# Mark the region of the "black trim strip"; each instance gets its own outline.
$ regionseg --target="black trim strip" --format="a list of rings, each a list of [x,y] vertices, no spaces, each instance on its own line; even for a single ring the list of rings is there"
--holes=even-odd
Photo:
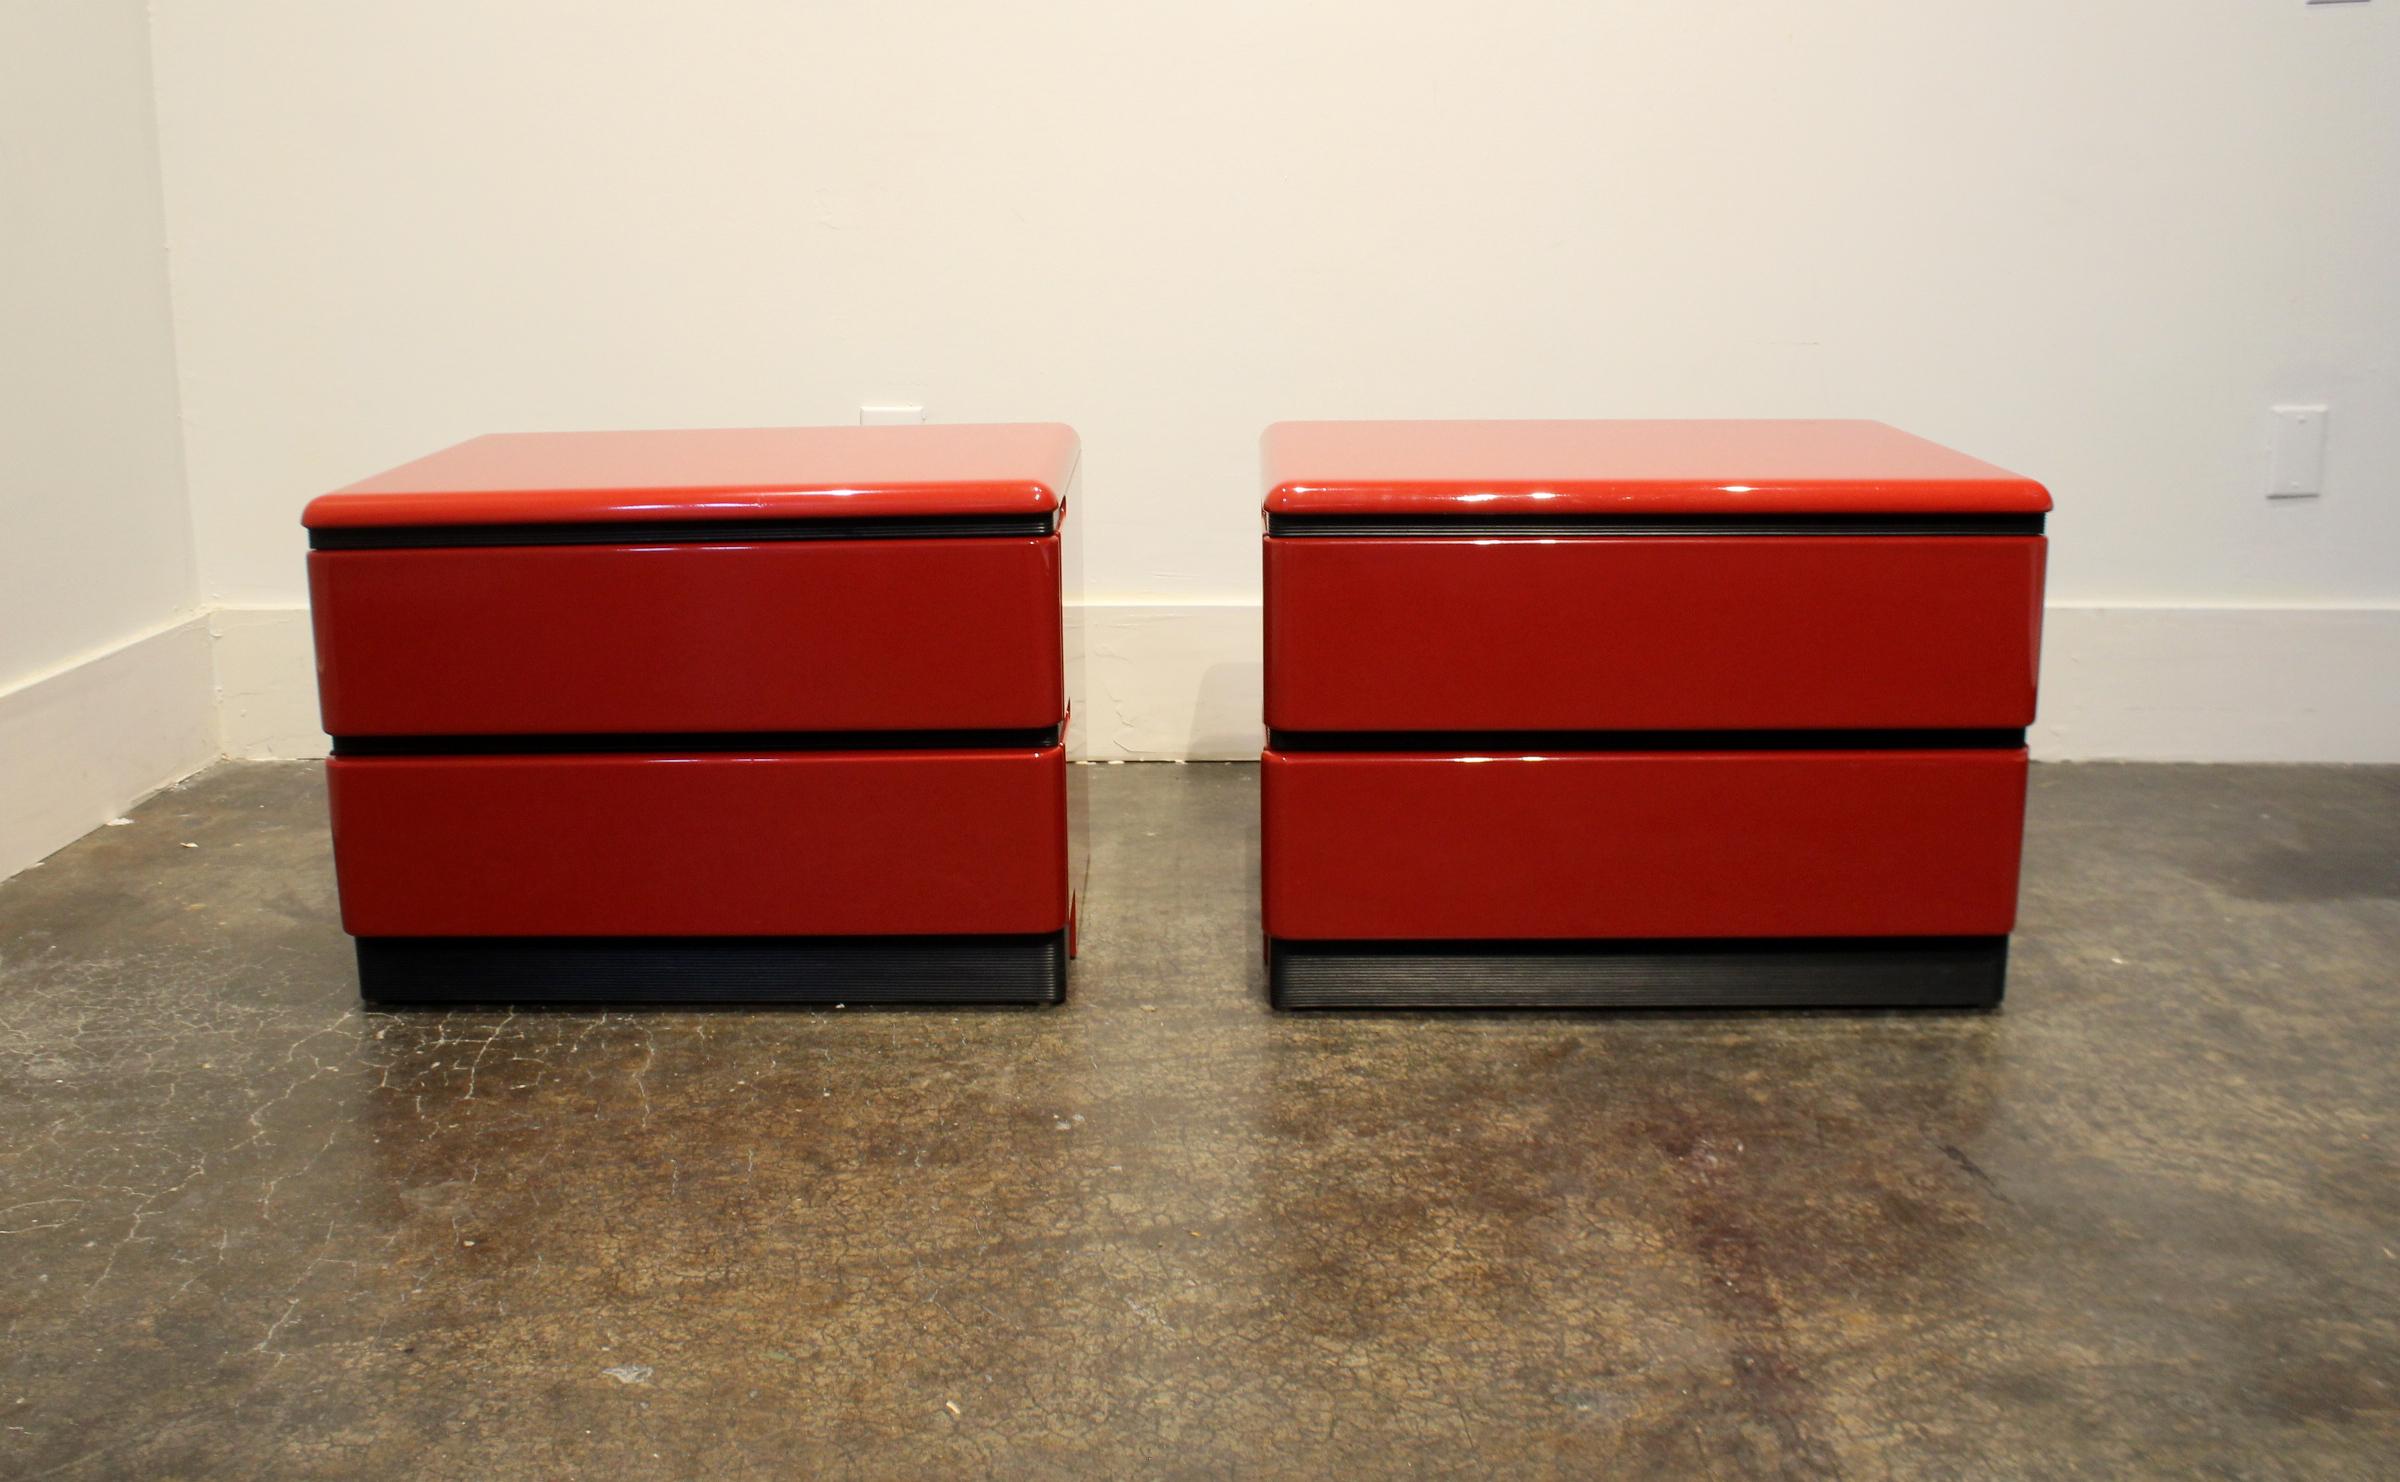
[[[1602,536],[1623,537],[1660,536],[1722,537],[1776,535],[1917,536],[2042,535],[2046,526],[2044,515],[1749,515],[1718,517],[1592,516],[1445,517],[1268,514],[1265,533],[1275,537],[1366,538],[1452,538]]]
[[[882,731],[374,736],[333,737],[332,754],[347,757],[485,755],[540,755],[644,753],[695,754],[810,752],[869,750],[1040,750],[1061,744],[1062,726],[1040,728]]]
[[[1991,937],[1545,941],[1269,941],[1270,995],[1276,1007],[1291,1009],[1473,1009],[1528,1008],[1662,1009],[1995,1007],[2003,997],[2009,938]]]
[[[660,521],[581,524],[514,524],[315,529],[310,532],[311,550],[373,550],[465,547],[660,544],[740,544],[799,541],[924,538],[1042,537],[1056,532],[1055,514],[1034,515],[838,518],[794,520]]]
[[[2024,729],[1697,730],[1332,732],[1269,731],[1267,749],[1284,752],[1559,753],[1649,751],[1899,750],[1903,749],[2012,750],[2026,746]]]
[[[362,998],[372,1005],[511,1004],[1057,1004],[1066,996],[1067,954],[1064,930],[1028,936],[580,938],[359,938],[356,944]]]

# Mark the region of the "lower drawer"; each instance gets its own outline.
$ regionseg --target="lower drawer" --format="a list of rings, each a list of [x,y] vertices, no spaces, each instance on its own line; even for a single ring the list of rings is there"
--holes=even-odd
[[[1027,750],[377,757],[336,757],[328,763],[329,797],[344,928],[355,936],[774,936],[1052,933],[1066,928],[1069,913],[1064,749]]]
[[[1733,937],[2001,936],[2014,926],[2027,756],[2018,750],[1608,752],[1541,756],[1398,753],[1267,752],[1262,787],[1265,932],[1275,940],[1494,940]]]

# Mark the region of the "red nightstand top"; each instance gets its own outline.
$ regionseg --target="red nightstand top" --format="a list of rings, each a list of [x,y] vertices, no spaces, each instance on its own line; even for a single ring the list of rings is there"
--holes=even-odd
[[[2051,509],[2049,492],[2029,479],[1883,424],[1869,421],[1690,420],[1686,421],[1480,421],[1290,422],[1271,425],[1262,440],[1266,510],[1269,514],[1428,516],[1846,514],[2038,514]]]
[[[1041,514],[1059,510],[1080,448],[1072,428],[1055,424],[893,426],[495,434],[478,437],[317,498],[308,505],[302,522],[311,529],[431,526]]]

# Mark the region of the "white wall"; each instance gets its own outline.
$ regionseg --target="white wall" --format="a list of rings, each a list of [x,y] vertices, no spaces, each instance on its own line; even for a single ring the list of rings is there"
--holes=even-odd
[[[146,8],[139,0],[7,0],[0,4],[0,876],[40,858],[150,790],[203,765],[217,753],[205,635],[194,628],[195,586],[190,520],[183,483]]]
[[[1255,716],[1255,434],[1280,416],[1873,415],[2043,478],[2057,493],[2051,595],[2065,607],[2128,611],[2139,640],[2050,656],[2079,675],[2081,755],[2143,746],[2107,729],[2120,679],[2168,671],[2215,694],[2278,681],[2277,668],[2221,669],[2177,612],[2262,609],[2325,664],[2336,753],[2400,755],[2382,714],[2338,710],[2371,666],[2400,667],[2389,622],[2318,629],[2309,614],[2400,607],[2400,2],[2308,7],[2299,0],[2092,0],[1434,4],[915,4],[158,0],[153,37],[204,595],[300,622],[299,505],[314,492],[485,429],[844,421],[862,400],[923,400],[939,420],[1066,419],[1084,432],[1090,615],[1126,643],[1103,750],[1173,749]],[[2330,489],[2319,501],[2265,501],[2262,412],[2286,399],[2334,406]],[[2224,703],[2180,752],[2212,754]],[[1153,664],[1140,634],[1172,635]]]

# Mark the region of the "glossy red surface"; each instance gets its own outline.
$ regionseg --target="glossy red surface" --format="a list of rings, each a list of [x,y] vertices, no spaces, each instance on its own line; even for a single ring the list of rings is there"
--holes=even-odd
[[[1069,892],[1068,953],[1071,958],[1080,954],[1080,902],[1089,895],[1090,850],[1090,767],[1069,766],[1065,770],[1065,822]]]
[[[1270,513],[1428,516],[2037,513],[2050,509],[2049,494],[2033,481],[1883,424],[1864,421],[1692,421],[1508,421],[1298,422],[1275,424],[1264,435],[1265,509]]]
[[[1064,713],[1058,537],[799,541],[717,545],[472,547],[311,552],[309,570],[323,725],[331,735],[395,735],[1013,728],[1052,727]]]
[[[1565,756],[1267,753],[1262,776],[1265,930],[1276,939],[1375,940],[2001,935],[2014,925],[2027,753],[2014,751],[1592,753]]]
[[[302,519],[311,528],[374,528],[437,525],[1034,514],[1060,509],[1079,454],[1074,431],[1056,424],[892,426],[494,434],[478,437],[317,498]]]
[[[1069,916],[1063,748],[1002,752],[921,751],[679,756],[631,755],[334,758],[327,765],[337,873],[345,929],[357,936],[571,936],[1039,933],[1062,930]]]
[[[1933,727],[2023,727],[2033,719],[2045,548],[2041,537],[1809,537],[1406,539],[1269,538],[1265,542],[1266,724],[1287,730],[1504,730]]]

